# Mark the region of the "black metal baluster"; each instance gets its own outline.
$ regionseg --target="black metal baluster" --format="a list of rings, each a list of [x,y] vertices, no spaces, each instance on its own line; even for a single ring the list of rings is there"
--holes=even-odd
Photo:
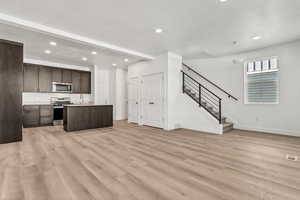
[[[221,99],[219,99],[219,123],[221,124],[222,123],[222,119],[221,108]]]
[[[201,96],[201,84],[199,84],[199,107],[203,106],[202,105],[201,100],[202,99]]]
[[[184,94],[185,92],[185,76],[184,72],[182,72],[183,78],[182,76],[183,80],[183,83],[182,88]]]

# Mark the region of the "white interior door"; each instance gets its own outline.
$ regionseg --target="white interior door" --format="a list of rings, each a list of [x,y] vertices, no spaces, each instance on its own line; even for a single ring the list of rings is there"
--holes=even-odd
[[[164,95],[163,74],[157,74],[153,75],[143,76],[142,99],[143,115],[142,120],[143,118],[143,124],[155,127],[163,128],[163,97]]]
[[[139,121],[139,82],[138,78],[131,78],[130,80],[129,78],[128,91],[128,121],[134,123],[138,123]]]

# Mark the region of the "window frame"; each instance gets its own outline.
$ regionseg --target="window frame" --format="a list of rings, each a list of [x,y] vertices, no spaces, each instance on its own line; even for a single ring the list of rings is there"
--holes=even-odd
[[[244,104],[249,105],[278,105],[280,102],[280,73],[278,57],[276,56],[270,56],[272,57],[267,57],[252,59],[246,60],[244,63],[244,100]],[[278,100],[275,102],[249,102],[248,99],[248,74],[263,73],[268,73],[271,72],[278,72]],[[275,69],[270,69],[267,71],[256,71],[248,73],[248,63],[254,62],[258,62],[258,61],[262,62],[265,60],[270,60],[272,59],[276,59],[277,61],[277,68]]]

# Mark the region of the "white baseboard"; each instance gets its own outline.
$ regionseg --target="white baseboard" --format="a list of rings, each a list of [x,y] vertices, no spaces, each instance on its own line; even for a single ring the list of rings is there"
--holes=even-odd
[[[283,135],[292,136],[300,137],[300,131],[290,130],[275,129],[265,128],[261,128],[246,126],[242,125],[234,124],[234,127],[235,129],[246,130],[259,132],[263,132],[267,133]]]

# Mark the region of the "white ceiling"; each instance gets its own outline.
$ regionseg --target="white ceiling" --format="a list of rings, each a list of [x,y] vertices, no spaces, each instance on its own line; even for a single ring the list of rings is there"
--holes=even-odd
[[[130,64],[142,60],[142,58],[124,53],[108,49],[85,44],[56,37],[51,36],[47,34],[36,32],[13,26],[0,23],[0,38],[8,40],[16,41],[24,43],[24,57],[27,59],[43,60],[58,63],[81,66],[92,66],[96,65],[100,67],[113,67],[112,65],[113,63],[117,64],[117,67],[125,67]],[[50,50],[52,54],[46,54],[44,50]],[[56,42],[57,45],[55,46],[50,45],[50,42]],[[83,56],[87,58],[87,62],[82,60]],[[93,50],[97,52],[97,55],[92,55]],[[129,59],[129,62],[124,62],[125,58]]]
[[[182,54],[186,58],[196,58],[217,56],[246,51],[300,39],[300,0],[229,0],[223,4],[216,0],[110,0],[90,0],[86,1],[74,0],[53,0],[49,1],[27,0],[0,0],[0,13],[37,23],[53,28],[76,34],[97,41],[101,41],[151,56],[156,56],[168,50]],[[159,27],[165,30],[162,34],[155,34],[154,29]],[[251,40],[254,35],[262,36],[261,40]],[[237,41],[239,45],[233,45],[232,41]]]

